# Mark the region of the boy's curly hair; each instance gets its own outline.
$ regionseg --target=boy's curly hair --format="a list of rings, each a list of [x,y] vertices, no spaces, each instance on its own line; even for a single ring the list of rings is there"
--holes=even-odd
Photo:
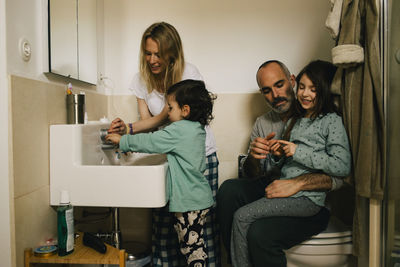
[[[184,119],[192,121],[196,121],[203,125],[208,125],[214,117],[212,113],[213,109],[213,103],[216,98],[216,96],[208,91],[205,86],[204,82],[199,80],[195,80],[188,79],[179,82],[171,86],[167,91],[167,95],[174,95],[176,101],[181,108],[185,105],[190,106],[190,115]]]

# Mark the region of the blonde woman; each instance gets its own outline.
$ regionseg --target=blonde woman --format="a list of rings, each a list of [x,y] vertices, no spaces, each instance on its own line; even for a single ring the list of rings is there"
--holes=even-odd
[[[153,24],[145,30],[142,37],[140,51],[140,71],[134,76],[129,89],[136,95],[140,117],[139,121],[127,124],[119,118],[114,119],[108,132],[123,134],[133,134],[155,130],[159,127],[168,123],[168,108],[166,104],[166,89],[179,81],[188,79],[197,80],[204,80],[196,67],[189,63],[185,62],[181,39],[176,29],[165,21]],[[153,210],[153,227],[152,244],[153,266],[185,266],[186,260],[179,254],[179,245],[173,225],[173,218],[166,207]],[[220,266],[219,235],[216,223],[215,204],[207,215],[204,239],[209,253],[208,266]],[[214,137],[209,126],[206,126],[206,170],[204,174],[210,185],[213,194],[214,202],[218,185],[218,160],[216,152],[216,145]]]

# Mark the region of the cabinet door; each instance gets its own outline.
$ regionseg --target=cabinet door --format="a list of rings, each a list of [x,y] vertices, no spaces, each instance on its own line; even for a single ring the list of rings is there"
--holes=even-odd
[[[75,79],[94,84],[97,84],[97,0],[49,0],[49,51],[50,55],[49,58],[50,72]]]

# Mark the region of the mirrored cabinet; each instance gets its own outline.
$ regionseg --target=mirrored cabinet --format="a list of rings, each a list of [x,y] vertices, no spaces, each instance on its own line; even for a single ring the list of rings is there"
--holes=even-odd
[[[93,84],[97,83],[97,0],[49,0],[49,66],[50,72],[82,81]]]

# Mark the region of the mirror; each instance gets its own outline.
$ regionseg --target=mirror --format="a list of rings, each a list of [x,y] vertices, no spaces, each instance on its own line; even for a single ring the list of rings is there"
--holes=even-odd
[[[50,72],[82,81],[93,84],[97,84],[97,11],[97,7],[96,0],[49,0],[49,66]]]

